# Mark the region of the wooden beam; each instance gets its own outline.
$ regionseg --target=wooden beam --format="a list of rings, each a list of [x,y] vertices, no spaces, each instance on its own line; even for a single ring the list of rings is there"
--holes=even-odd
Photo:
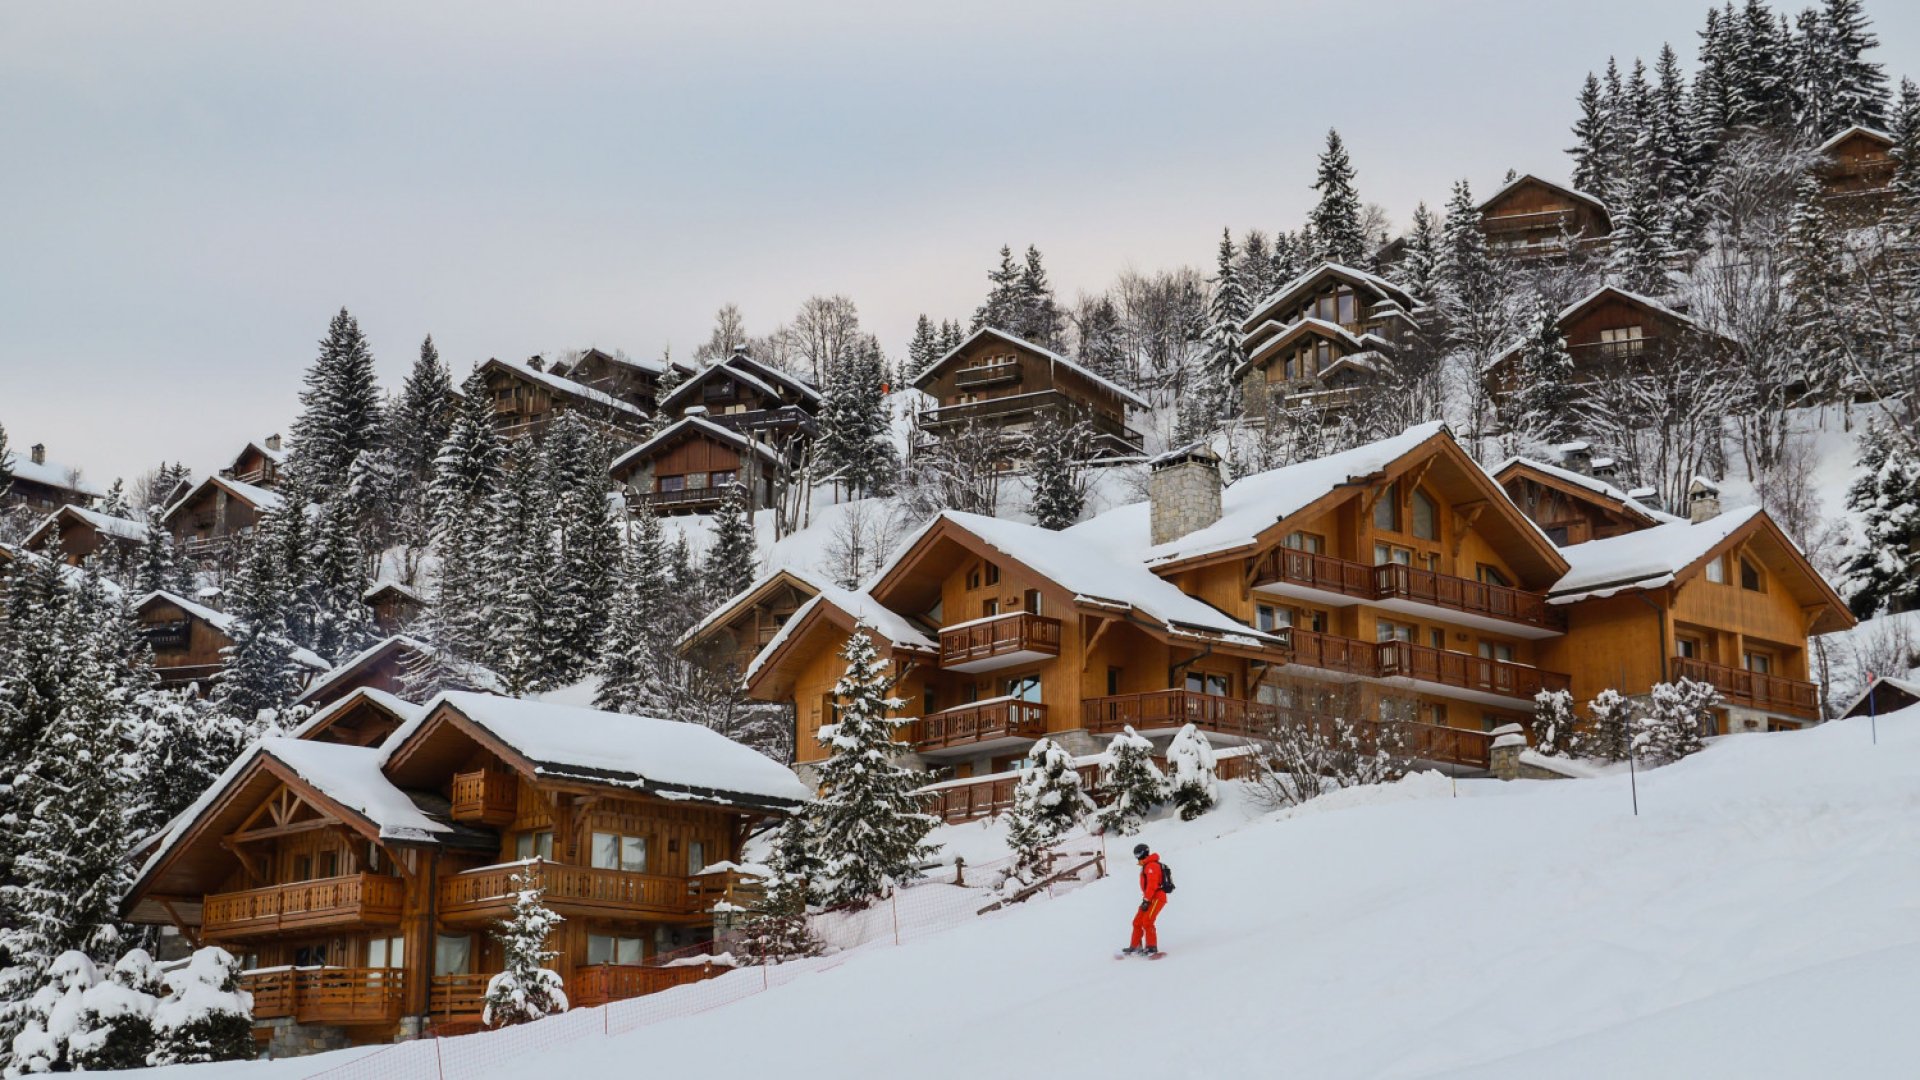
[[[1364,521],[1370,520],[1372,511],[1375,504],[1388,487],[1384,484],[1376,484],[1367,488],[1361,497],[1359,517]]]
[[[249,856],[229,837],[224,837],[219,840],[220,845],[234,855],[241,865],[251,886],[266,882],[268,875],[265,869],[257,868]]]
[[[1096,646],[1102,637],[1117,620],[1104,617],[1097,617],[1099,621],[1091,636],[1087,638],[1082,650],[1082,671],[1083,675],[1090,667],[1090,662]]]
[[[174,909],[169,899],[154,897],[166,914],[170,922],[187,940],[192,947],[197,950],[201,945],[199,936],[192,927],[183,920]]]
[[[1479,517],[1490,505],[1488,500],[1477,500],[1472,502],[1454,505],[1452,509],[1455,516],[1455,533],[1452,543],[1452,557],[1457,559],[1465,537],[1471,530]]]
[[[1405,487],[1405,497],[1410,499],[1413,491],[1417,488],[1440,455],[1435,452],[1422,461],[1411,474]]]
[[[293,835],[306,832],[323,830],[342,825],[331,818],[317,818],[302,821],[256,829],[244,830],[229,834],[222,839],[240,843],[247,843]]]

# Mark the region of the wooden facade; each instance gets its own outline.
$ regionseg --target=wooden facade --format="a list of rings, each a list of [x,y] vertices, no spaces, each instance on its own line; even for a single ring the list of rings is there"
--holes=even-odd
[[[1610,483],[1555,466],[1516,457],[1492,471],[1509,499],[1560,547],[1623,535],[1657,525],[1672,518],[1638,502]]]
[[[152,651],[154,669],[162,687],[197,685],[203,695],[211,690],[211,681],[224,666],[224,650],[232,644],[232,617],[183,597],[163,591],[150,594],[133,604],[136,625]],[[328,670],[326,661],[306,649],[293,649],[293,659],[307,681],[318,677]]]
[[[1897,165],[1892,155],[1894,140],[1889,133],[1856,125],[1837,134],[1817,148],[1822,160],[1817,169],[1823,194],[1846,224],[1866,224],[1877,220],[1892,195],[1891,185]]]
[[[1409,313],[1419,305],[1411,294],[1379,276],[1325,262],[1283,286],[1242,323],[1245,362],[1233,375],[1241,381],[1246,415],[1263,421],[1274,408],[1317,411],[1332,419],[1374,380],[1378,364],[1404,345],[1414,326]]]
[[[479,368],[492,404],[495,427],[504,439],[539,438],[553,419],[564,413],[573,413],[586,419],[621,447],[641,441],[653,416],[647,409],[532,365],[540,363],[537,356],[528,362],[516,364],[491,358]]]
[[[678,418],[697,414],[718,425],[744,434],[788,452],[798,443],[812,438],[817,430],[816,420],[824,404],[822,393],[807,383],[739,352],[723,361],[700,370],[661,400],[661,413]]]
[[[983,327],[921,373],[913,386],[937,400],[935,407],[919,413],[920,439],[935,440],[968,430],[986,431],[1002,437],[1010,447],[1043,413],[1091,425],[1096,452],[1102,455],[1139,455],[1144,445],[1141,435],[1127,426],[1127,408],[1146,410],[1150,406],[1135,394],[1058,353],[991,327]]]
[[[695,372],[683,365],[651,360],[637,360],[595,348],[590,348],[570,360],[555,363],[551,369],[554,374],[652,414],[657,412],[661,381],[670,367],[679,378],[691,377]]]
[[[227,467],[221,470],[221,476],[246,484],[271,490],[279,486],[287,455],[283,449],[281,436],[274,434],[256,442],[250,441]]]
[[[28,550],[49,553],[57,533],[59,548],[56,557],[69,565],[78,566],[91,557],[131,559],[144,542],[148,528],[146,524],[66,504],[54,512],[25,538],[24,545]]]
[[[754,658],[805,604],[823,591],[824,583],[807,572],[784,568],[760,579],[712,613],[693,629],[682,642],[682,652],[701,652],[726,657],[736,670],[744,672]]]
[[[1563,257],[1576,251],[1606,245],[1611,233],[1611,221],[1606,207],[1596,197],[1528,175],[1515,179],[1479,207],[1480,225],[1491,251],[1512,259],[1524,260]]]
[[[343,662],[312,682],[294,704],[319,710],[362,688],[368,688],[396,695],[405,695],[407,670],[432,662],[435,652],[433,645],[404,634],[395,634],[378,642]],[[454,689],[499,690],[501,684],[496,674],[475,665],[462,664],[443,674]]]
[[[1723,355],[1734,347],[1731,341],[1708,332],[1691,318],[1652,299],[1607,285],[1565,307],[1556,319],[1573,362],[1574,382],[1584,384],[1673,367],[1695,365],[1708,357]],[[1520,346],[1516,344],[1497,356],[1483,374],[1497,403],[1503,401],[1518,388]]]
[[[371,610],[376,628],[383,634],[391,635],[401,633],[425,611],[426,599],[416,590],[409,586],[389,580],[378,583],[364,594],[363,600]]]
[[[283,505],[281,496],[270,490],[221,476],[212,476],[196,484],[162,513],[161,525],[171,533],[181,554],[192,560],[229,560],[237,557],[239,544],[257,528],[262,515]]]
[[[101,496],[101,492],[82,479],[78,469],[47,460],[45,444],[33,444],[24,458],[15,453],[12,463],[14,473],[11,484],[0,505],[0,510],[20,509],[36,517],[52,513],[65,505],[91,507]]]
[[[746,486],[751,510],[774,506],[776,489],[790,463],[786,455],[755,433],[736,430],[714,423],[697,405],[683,418],[613,461],[611,475],[624,488],[629,509],[648,508],[660,514],[707,513],[718,508],[735,484]]]
[[[651,957],[712,940],[716,911],[757,901],[758,883],[732,869],[750,825],[797,803],[737,792],[656,792],[652,778],[610,773],[595,779],[549,777],[543,765],[469,716],[478,695],[445,700],[408,732],[378,747],[287,739],[263,740],[159,847],[123,903],[133,922],[173,924],[194,943],[219,943],[243,958],[256,1021],[292,1020],[338,1028],[354,1042],[379,1042],[422,1027],[470,1028],[478,1023],[487,982],[505,961],[490,933],[512,909],[514,874],[526,874],[545,892],[544,903],[566,919],[547,944],[576,1007],[670,987],[711,973],[711,969],[646,968]],[[640,726],[665,721],[592,714]]]

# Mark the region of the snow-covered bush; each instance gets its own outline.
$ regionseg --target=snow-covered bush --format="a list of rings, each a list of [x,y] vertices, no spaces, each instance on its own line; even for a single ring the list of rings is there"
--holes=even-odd
[[[1341,788],[1393,782],[1407,773],[1401,729],[1393,724],[1380,725],[1367,739],[1357,727],[1336,716],[1317,720],[1301,718],[1277,724],[1268,738],[1257,741],[1250,746],[1251,775],[1257,799],[1271,807],[1295,806]]]
[[[1574,728],[1573,697],[1567,690],[1550,691],[1542,688],[1535,696],[1532,723],[1532,745],[1537,752],[1550,756],[1574,756],[1580,752],[1579,740]]]
[[[1582,749],[1587,755],[1611,762],[1626,761],[1632,746],[1632,705],[1617,691],[1610,688],[1600,691],[1588,704],[1588,732],[1582,740]]]
[[[1703,749],[1703,733],[1711,722],[1711,709],[1722,700],[1716,689],[1708,683],[1683,678],[1674,683],[1658,683],[1651,689],[1649,713],[1640,721],[1640,729],[1633,740],[1636,754],[1663,762],[1676,761]]]
[[[1053,845],[1095,807],[1084,791],[1073,758],[1060,744],[1046,737],[1036,741],[1016,786],[1009,815],[1009,843],[1017,857],[1013,875],[1030,882],[1045,874],[1051,867]]]
[[[489,980],[482,1020],[490,1029],[534,1021],[569,1008],[561,976],[544,964],[556,954],[546,949],[546,943],[562,917],[543,905],[543,890],[535,885],[529,873],[523,869],[512,876],[511,885],[517,894],[512,913],[492,935],[500,945],[504,959],[503,970]]]
[[[255,1056],[251,1014],[252,996],[239,985],[240,963],[222,948],[211,946],[197,950],[184,967],[165,974],[167,994],[154,1011],[153,1022],[155,1045],[147,1064],[164,1065],[249,1059]]]
[[[166,987],[156,963],[144,949],[135,948],[120,958],[108,976],[87,990],[83,998],[82,1031],[70,1039],[70,1056],[76,1068],[86,1071],[101,1071],[137,1068],[145,1064],[155,1045],[153,1018]]]
[[[1216,757],[1212,746],[1193,724],[1187,724],[1174,737],[1167,750],[1167,758],[1172,775],[1171,801],[1178,807],[1182,820],[1192,820],[1212,809],[1217,803]]]
[[[28,1003],[24,1025],[12,1040],[12,1057],[4,1072],[7,1078],[39,1073],[72,1071],[71,1047],[74,1040],[85,1036],[83,998],[98,980],[97,970],[91,960],[80,951],[67,951],[56,957],[48,968],[47,982],[36,991]]]
[[[807,814],[795,813],[784,821],[775,835],[767,860],[770,873],[763,901],[748,920],[735,952],[759,963],[773,963],[820,954],[822,946],[812,933],[807,911],[814,898],[811,881],[819,869]]]
[[[1168,799],[1168,788],[1165,776],[1153,761],[1152,743],[1129,726],[1111,740],[1101,768],[1102,788],[1112,796],[1112,801],[1095,815],[1102,831],[1127,835],[1137,832],[1145,815]]]

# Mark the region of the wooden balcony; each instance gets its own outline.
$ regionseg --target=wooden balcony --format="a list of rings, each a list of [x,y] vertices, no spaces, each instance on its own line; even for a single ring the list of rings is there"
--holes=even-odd
[[[1528,627],[1536,637],[1564,632],[1564,613],[1548,605],[1543,594],[1439,573],[1431,570],[1396,563],[1370,565],[1325,555],[1284,548],[1277,550],[1255,581],[1256,587],[1269,586],[1276,592],[1306,591],[1394,607],[1411,605],[1438,610],[1448,616],[1468,616],[1470,623],[1489,619],[1505,628],[1509,626]]]
[[[816,430],[816,421],[813,415],[798,406],[788,405],[777,408],[748,410],[743,412],[710,414],[706,419],[735,431],[746,432],[779,431],[799,431],[812,435]]]
[[[430,980],[429,1010],[433,1017],[440,1020],[464,1018],[477,1019],[484,1010],[487,986],[493,975],[488,973],[434,975]]]
[[[183,555],[190,558],[216,558],[225,554],[237,541],[239,534],[233,533],[202,536],[187,536],[182,538],[180,546]]]
[[[1140,732],[1170,732],[1191,723],[1211,733],[1254,738],[1269,733],[1278,718],[1276,708],[1257,702],[1179,689],[1166,690],[1086,699],[1083,703],[1083,722],[1089,733],[1114,734],[1129,726]]]
[[[1021,366],[1018,360],[1010,360],[977,365],[955,371],[955,385],[962,388],[969,388],[1018,381],[1021,374]]]
[[[1061,647],[1061,620],[1021,611],[1004,614],[944,628],[940,632],[940,666],[949,670],[977,672],[1025,663],[1057,656]]]
[[[518,779],[514,773],[495,770],[481,770],[455,774],[452,784],[450,814],[455,821],[481,824],[497,828],[510,825],[517,817]]]
[[[659,511],[686,510],[717,507],[721,504],[735,485],[720,485],[698,488],[686,488],[670,491],[633,492],[626,498],[631,510],[646,507]]]
[[[1055,388],[949,404],[919,413],[920,425],[930,433],[975,422],[988,429],[1029,423],[1042,411],[1052,411],[1084,420],[1092,427],[1099,447],[1109,451],[1139,454],[1144,444],[1141,435],[1124,424],[1120,418],[1093,410],[1092,402],[1071,396]]]
[[[404,1008],[405,972],[399,969],[325,967],[317,968],[273,968],[242,973],[240,985],[254,996],[252,1014],[255,1019],[291,1018],[301,1023],[350,1024],[391,1023],[400,1019]]]
[[[284,931],[318,928],[338,929],[398,926],[405,892],[401,878],[375,874],[356,874],[206,896],[203,907],[204,936],[212,940],[276,934]]]
[[[1403,677],[1447,687],[1472,691],[1529,702],[1542,690],[1555,691],[1570,689],[1570,677],[1561,673],[1546,671],[1531,666],[1495,660],[1398,641],[1389,641],[1378,644],[1379,674],[1382,678]]]
[[[438,911],[443,919],[465,923],[490,921],[505,916],[515,900],[514,874],[529,871],[535,885],[543,889],[545,903],[564,913],[621,917],[653,917],[692,922],[711,910],[721,899],[751,907],[751,891],[744,876],[720,874],[676,876],[579,866],[538,860],[476,869],[442,878],[438,888]]]
[[[1293,663],[1335,673],[1373,678],[1379,677],[1378,648],[1377,644],[1339,636],[1294,628],[1287,633]]]
[[[1373,600],[1376,596],[1374,568],[1363,564],[1330,556],[1281,547],[1275,552],[1269,568],[1255,578],[1255,587],[1272,583],[1281,583],[1360,600]]]
[[[709,964],[689,964],[659,967],[635,965],[603,964],[578,967],[566,985],[570,1008],[586,1008],[637,997],[708,979],[733,969]]]
[[[1819,718],[1819,692],[1814,683],[1717,664],[1691,658],[1674,657],[1671,666],[1673,679],[1685,678],[1712,684],[1729,704],[1811,720]]]
[[[1011,808],[1014,790],[1018,782],[1017,776],[1003,774],[964,782],[952,782],[938,786],[925,792],[927,812],[949,823],[956,823],[999,814]],[[1093,765],[1085,765],[1077,768],[1083,790],[1091,792],[1097,788],[1099,768]]]
[[[906,739],[918,752],[926,753],[959,748],[978,750],[999,741],[1033,741],[1047,733],[1047,705],[1016,698],[1002,697],[944,710],[920,718],[905,726]]]

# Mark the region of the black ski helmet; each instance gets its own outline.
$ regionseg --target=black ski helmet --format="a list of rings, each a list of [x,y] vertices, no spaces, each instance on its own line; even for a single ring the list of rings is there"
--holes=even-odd
[[[1149,855],[1150,851],[1149,847],[1144,843],[1140,843],[1134,847],[1133,852],[1136,860],[1143,860]]]

